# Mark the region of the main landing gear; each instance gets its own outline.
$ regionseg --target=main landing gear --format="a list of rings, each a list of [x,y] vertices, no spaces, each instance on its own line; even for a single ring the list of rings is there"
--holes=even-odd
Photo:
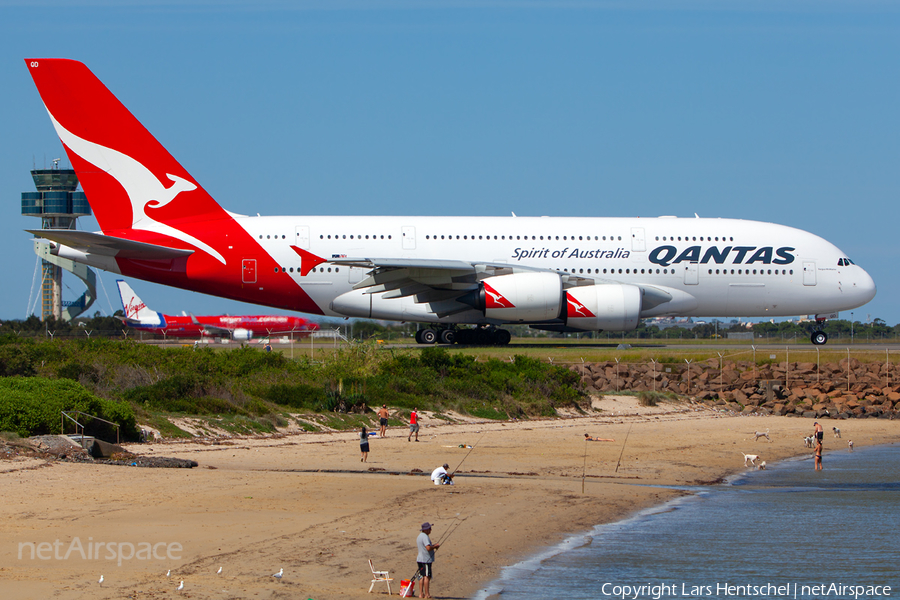
[[[824,326],[825,320],[824,318],[816,318],[816,327],[813,331],[810,338],[813,345],[823,345],[827,342],[828,336],[820,327]]]
[[[429,328],[418,330],[415,335],[416,342],[420,344],[433,344],[437,342],[444,344],[489,345],[501,346],[509,344],[511,337],[509,331],[491,326],[479,326],[474,328],[456,329],[448,328],[436,330]]]
[[[415,335],[415,339],[418,344],[434,344],[437,340],[437,333],[432,329],[429,328],[425,329],[417,330]]]

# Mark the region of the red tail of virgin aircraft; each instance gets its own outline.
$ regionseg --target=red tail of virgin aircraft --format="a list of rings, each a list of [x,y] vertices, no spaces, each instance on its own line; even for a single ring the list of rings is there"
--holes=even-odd
[[[122,320],[127,326],[139,330],[162,334],[166,336],[191,338],[208,337],[219,337],[237,340],[249,340],[255,337],[264,337],[276,335],[291,334],[297,337],[303,337],[318,329],[318,325],[303,318],[282,315],[222,316],[166,315],[152,310],[143,302],[125,281],[118,280],[117,284],[125,315]]]
[[[420,342],[509,343],[511,333],[497,326],[514,323],[552,331],[631,331],[643,317],[770,317],[814,314],[819,322],[867,303],[877,292],[871,277],[835,245],[807,231],[770,223],[728,219],[557,217],[303,216],[249,217],[226,212],[82,63],[60,59],[28,59],[26,63],[103,232],[33,230],[51,245],[50,251],[71,260],[127,276],[256,304],[333,317],[355,317],[424,323],[415,338]],[[820,345],[828,339],[823,331],[812,331],[812,342]]]

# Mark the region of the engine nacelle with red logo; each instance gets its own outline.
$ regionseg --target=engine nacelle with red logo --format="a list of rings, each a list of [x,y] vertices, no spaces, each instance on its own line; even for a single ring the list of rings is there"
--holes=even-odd
[[[586,331],[630,331],[635,329],[639,322],[642,305],[642,296],[640,288],[632,285],[611,284],[577,287],[566,290],[566,323],[569,327]]]
[[[483,312],[487,318],[510,322],[533,323],[558,319],[562,313],[563,294],[561,277],[554,273],[537,272],[533,273],[517,273],[492,277],[486,279],[479,283],[479,287],[458,300]]]

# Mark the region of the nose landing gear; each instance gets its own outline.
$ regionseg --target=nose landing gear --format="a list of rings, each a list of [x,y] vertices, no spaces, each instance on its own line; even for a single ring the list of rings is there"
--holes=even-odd
[[[827,341],[828,337],[826,333],[820,330],[812,331],[811,340],[812,344],[817,345],[824,345]]]

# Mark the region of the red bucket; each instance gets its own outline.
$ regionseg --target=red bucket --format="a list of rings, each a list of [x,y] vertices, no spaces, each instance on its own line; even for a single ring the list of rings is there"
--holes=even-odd
[[[413,581],[402,579],[401,584],[400,597],[415,597],[415,582]]]

